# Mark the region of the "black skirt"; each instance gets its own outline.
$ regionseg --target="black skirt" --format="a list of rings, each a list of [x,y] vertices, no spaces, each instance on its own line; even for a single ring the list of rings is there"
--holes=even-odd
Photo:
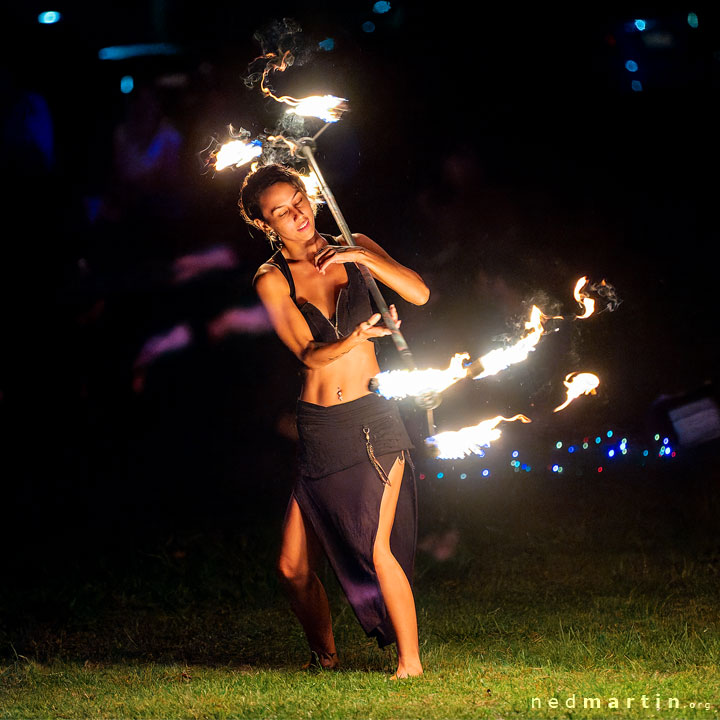
[[[336,406],[324,407],[298,400],[297,422],[300,439],[298,472],[292,493],[305,517],[311,522],[341,587],[367,636],[376,638],[381,648],[397,640],[386,608],[373,562],[373,551],[385,481],[396,459],[403,454],[406,458],[390,540],[391,551],[403,569],[412,588],[417,538],[417,494],[414,468],[408,450],[413,447],[394,401],[373,394]]]

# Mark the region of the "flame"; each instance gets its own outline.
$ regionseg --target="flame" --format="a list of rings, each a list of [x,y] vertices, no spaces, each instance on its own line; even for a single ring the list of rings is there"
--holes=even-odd
[[[600,382],[599,377],[591,373],[582,373],[572,372],[568,374],[563,382],[567,389],[567,398],[565,402],[556,408],[553,412],[557,412],[565,408],[575,399],[584,394],[596,394],[596,389]]]
[[[427,392],[441,392],[455,382],[465,377],[480,379],[494,375],[514,364],[525,361],[537,345],[543,335],[547,333],[543,324],[548,320],[566,320],[571,318],[545,315],[537,306],[533,305],[529,319],[525,324],[525,334],[510,347],[495,349],[471,363],[463,365],[458,358],[469,359],[467,354],[456,354],[447,370],[399,370],[379,374],[375,378],[381,388],[376,391],[388,398],[402,398],[409,395],[418,397]],[[595,312],[595,300],[584,291],[587,285],[589,290],[607,295],[614,306],[607,309],[614,309],[619,303],[612,287],[603,280],[600,284],[588,286],[588,278],[584,276],[575,283],[574,297],[584,308],[583,314],[575,316],[574,319],[585,319]],[[577,375],[581,382],[587,382],[587,372]],[[583,393],[591,392],[580,389],[568,402]],[[600,381],[596,377],[592,392]],[[573,384],[573,392],[582,386]],[[566,403],[555,411],[567,407]],[[281,137],[269,139],[285,140]]]
[[[310,170],[308,175],[301,174],[302,179],[306,189],[306,195],[313,201],[317,203],[323,203],[323,198],[320,181],[314,170]]]
[[[377,392],[387,398],[403,398],[409,396],[418,396],[430,392],[441,392],[458,380],[464,378],[467,372],[462,363],[470,357],[468,353],[456,353],[450,361],[449,367],[445,370],[430,369],[422,370],[394,370],[379,373],[375,378],[377,382]]]
[[[436,447],[437,457],[441,459],[460,459],[472,453],[481,454],[481,446],[487,447],[501,436],[501,432],[496,426],[501,422],[511,422],[519,420],[523,423],[531,423],[530,419],[520,413],[510,418],[506,418],[500,415],[490,419],[482,421],[476,425],[463,428],[457,431],[449,431],[440,433],[425,440],[426,445]]]
[[[249,142],[239,139],[235,139],[224,144],[217,152],[215,156],[215,169],[219,171],[231,166],[239,167],[251,161],[255,158],[260,156],[262,152],[262,145],[260,141],[254,140]]]
[[[529,352],[533,351],[544,333],[542,322],[546,317],[536,305],[532,307],[530,320],[525,323],[527,333],[511,347],[493,350],[480,358],[480,363],[484,370],[473,378],[478,379],[493,375],[515,363],[521,362],[527,359]]]
[[[595,300],[586,295],[581,292],[583,287],[588,283],[588,278],[584,275],[576,283],[573,295],[577,302],[584,307],[584,314],[576,316],[576,319],[584,319],[592,315],[595,309]]]
[[[288,96],[283,96],[282,101],[293,106],[286,112],[303,116],[317,117],[328,123],[333,123],[338,121],[343,113],[347,108],[347,99],[337,97],[330,95],[322,96],[311,96],[297,100]]]
[[[416,397],[428,391],[441,392],[455,382],[479,370],[479,374],[473,375],[474,379],[480,379],[497,373],[513,364],[524,361],[535,347],[544,333],[543,320],[550,319],[537,306],[533,306],[530,318],[525,324],[526,334],[512,346],[508,348],[494,350],[467,366],[463,367],[463,360],[470,360],[467,353],[457,354],[451,359],[449,369],[442,371],[433,369],[425,370],[397,370],[378,374],[375,378],[380,384],[378,392],[388,398],[402,398],[410,395]]]
[[[338,122],[343,112],[347,109],[347,99],[330,95],[316,96],[310,96],[298,99],[288,95],[280,96],[275,95],[266,84],[268,76],[271,71],[277,71],[284,72],[294,59],[290,51],[286,51],[278,61],[277,53],[268,53],[265,57],[269,61],[263,71],[260,86],[262,93],[278,102],[285,103],[291,107],[287,112],[303,116],[317,117],[328,123]]]

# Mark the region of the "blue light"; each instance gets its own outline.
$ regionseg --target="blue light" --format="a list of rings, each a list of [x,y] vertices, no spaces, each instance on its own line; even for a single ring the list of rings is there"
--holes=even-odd
[[[60,12],[54,11],[46,11],[38,14],[38,22],[41,24],[54,24],[60,21],[62,17]]]
[[[101,48],[98,52],[98,58],[101,60],[122,60],[134,57],[138,57],[154,55],[168,55],[180,53],[180,47],[167,43],[157,43],[155,44],[141,44],[118,46],[112,46]]]
[[[335,42],[333,38],[328,37],[317,44],[322,49],[326,51],[332,51],[335,46]]]
[[[128,94],[132,92],[134,88],[134,80],[132,76],[126,75],[121,78],[120,85],[120,89],[123,94]]]
[[[595,443],[598,444],[602,443],[600,442],[602,441],[600,436],[597,436],[595,439]]]
[[[387,12],[391,9],[391,3],[381,0],[379,0],[373,4],[373,12],[379,14],[383,14]]]
[[[697,28],[698,26],[698,17],[696,13],[690,13],[688,14],[687,21],[691,28]]]
[[[559,468],[559,465],[555,464],[552,468],[553,472],[558,472]]]
[[[568,449],[569,454],[570,453],[574,453],[575,449],[575,447],[574,446],[570,446]]]
[[[634,22],[635,27],[640,31],[644,31],[646,28],[646,24],[645,20],[640,19],[636,19]]]
[[[666,445],[668,445],[669,441],[669,438],[667,437],[666,436],[663,440],[663,444]]]
[[[625,64],[625,68],[630,72],[636,72],[638,69],[638,65],[635,61],[631,60],[628,60]]]
[[[512,452],[512,457],[514,458],[518,457],[519,453],[517,450],[516,450]]]
[[[485,477],[489,476],[490,472],[488,469],[483,469],[482,472],[482,476]]]
[[[485,455],[485,454],[484,450],[480,449],[477,453],[479,457],[484,457]]]
[[[608,438],[612,438],[613,436],[613,432],[614,431],[610,430],[606,433]]]
[[[646,457],[649,455],[649,451],[648,450],[644,450],[643,452],[643,456]]]
[[[442,479],[444,477],[444,473],[440,472],[441,473],[437,473],[437,479]]]
[[[607,454],[609,455],[607,456],[611,458],[615,456],[615,451],[614,449],[610,449]]]
[[[631,89],[636,92],[640,92],[644,89],[643,88],[641,81],[637,80],[633,80],[631,83]]]
[[[531,470],[531,466],[529,465],[524,465],[523,468],[526,472],[530,472]]]
[[[461,473],[460,475],[460,479],[463,480],[465,480],[467,478],[467,474],[465,473]]]
[[[661,446],[659,453],[660,456],[664,455],[665,451],[665,447],[663,446]]]
[[[362,30],[367,33],[371,33],[374,32],[375,28],[375,24],[371,21],[367,21],[362,24]]]

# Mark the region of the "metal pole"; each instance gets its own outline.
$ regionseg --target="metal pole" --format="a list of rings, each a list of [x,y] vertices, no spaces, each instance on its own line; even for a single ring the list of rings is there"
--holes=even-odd
[[[357,246],[350,230],[330,189],[323,176],[314,156],[315,144],[313,138],[302,138],[297,141],[298,151],[308,162],[316,174],[324,196],[340,230],[347,244],[351,246]],[[415,370],[416,366],[411,352],[402,334],[392,318],[387,304],[373,277],[366,266],[359,264],[359,268],[382,316],[386,326],[392,331],[392,338],[403,359],[410,369]]]
[[[317,177],[324,197],[347,244],[353,247],[357,245],[333,194],[322,174],[314,155],[316,148],[315,138],[306,137],[292,140],[298,153],[307,160]],[[391,316],[388,306],[378,286],[367,267],[361,263],[358,265],[369,290],[373,297],[386,325],[392,332],[391,336],[403,360],[410,370],[415,370],[416,366],[411,352],[404,337]],[[430,393],[422,397],[416,399],[416,403],[427,411],[428,429],[431,435],[435,432],[433,409],[440,404],[440,396],[436,393]]]

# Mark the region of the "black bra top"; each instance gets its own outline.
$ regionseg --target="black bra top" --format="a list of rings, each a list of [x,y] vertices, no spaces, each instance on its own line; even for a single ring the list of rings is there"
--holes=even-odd
[[[350,334],[358,324],[369,319],[373,312],[369,293],[361,272],[355,263],[344,263],[348,278],[348,285],[340,289],[336,305],[336,313],[332,319],[328,319],[316,306],[309,302],[299,304],[297,300],[294,281],[287,261],[279,248],[267,262],[277,267],[287,279],[290,290],[290,295],[304,317],[315,341],[322,342],[334,342]],[[321,235],[333,245],[334,241],[333,236]]]

